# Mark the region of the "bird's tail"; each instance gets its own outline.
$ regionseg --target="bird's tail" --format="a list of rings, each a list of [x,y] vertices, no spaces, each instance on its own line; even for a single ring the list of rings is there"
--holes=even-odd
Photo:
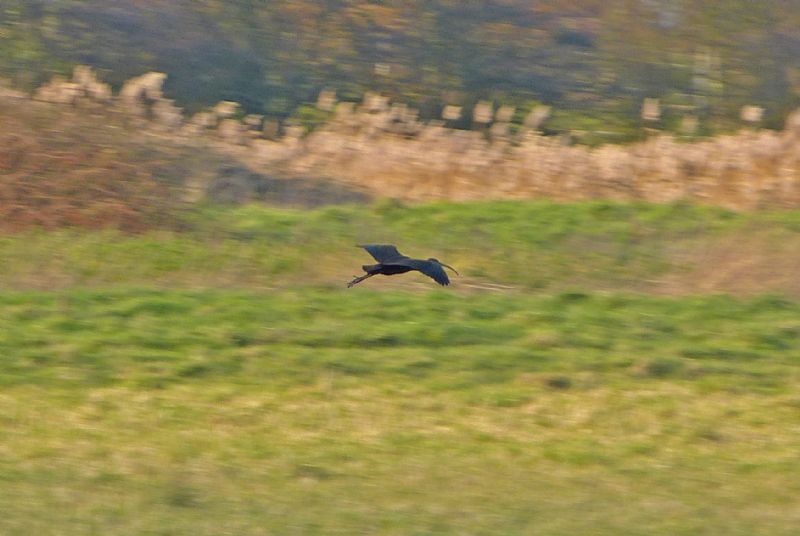
[[[372,265],[362,265],[362,270],[370,274],[374,273],[380,270],[381,265],[379,264],[376,264]]]

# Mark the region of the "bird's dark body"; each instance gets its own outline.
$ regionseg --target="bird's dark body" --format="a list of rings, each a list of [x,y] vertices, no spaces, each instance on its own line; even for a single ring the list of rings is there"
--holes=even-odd
[[[379,263],[370,265],[363,265],[362,269],[366,272],[366,275],[354,278],[348,285],[348,288],[372,276],[380,274],[385,275],[394,275],[401,274],[416,270],[430,277],[443,286],[449,285],[450,281],[443,267],[447,267],[457,273],[453,268],[433,258],[425,260],[421,259],[414,259],[401,254],[394,245],[368,244],[357,246],[364,248]]]
[[[363,265],[362,268],[366,273],[371,274],[394,275],[406,273],[413,270],[410,266],[394,265],[388,264],[386,265],[380,264],[368,265]]]

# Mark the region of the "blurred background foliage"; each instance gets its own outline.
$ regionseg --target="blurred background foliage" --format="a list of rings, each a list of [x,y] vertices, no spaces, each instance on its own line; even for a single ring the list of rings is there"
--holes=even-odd
[[[740,212],[688,202],[501,200],[407,204],[309,174],[287,178],[275,167],[248,168],[241,156],[254,148],[179,137],[87,99],[69,107],[3,96],[0,112],[0,535],[126,534],[259,535],[397,534],[796,535],[800,508],[800,211],[767,209]],[[313,105],[321,89],[335,89],[341,99],[358,100],[368,89],[417,107],[423,120],[438,117],[443,104],[471,106],[482,99],[515,107],[516,123],[541,104],[553,107],[544,133],[591,132],[581,143],[619,141],[645,135],[645,128],[677,131],[684,116],[698,120],[700,136],[738,128],[742,105],[764,106],[762,126],[779,127],[800,93],[800,3],[795,0],[500,0],[479,2],[251,0],[0,0],[0,82],[29,91],[78,64],[89,64],[114,86],[150,70],[168,73],[166,93],[191,113],[223,99],[240,102],[243,110],[314,127],[331,116]],[[646,178],[702,183],[703,160],[715,161],[721,185],[753,194],[796,195],[797,125],[781,134],[759,132],[710,142],[683,159],[670,140],[666,156],[687,169],[646,162],[665,156],[664,145],[637,145]],[[348,291],[343,284],[371,258],[354,243],[395,243],[409,256],[437,256],[461,270],[452,287],[440,289],[421,274],[382,278]],[[546,139],[540,151],[551,168],[581,152]],[[611,172],[624,167],[626,147],[599,149]],[[641,123],[644,98],[658,98],[663,111],[657,122]],[[383,159],[373,179],[384,185],[396,179]],[[418,167],[402,184],[430,183],[433,177]],[[486,198],[505,184],[485,174]],[[564,188],[588,173],[561,172]],[[626,171],[602,180],[625,187]],[[246,186],[243,206],[229,192]],[[469,117],[448,126],[470,128]]]
[[[341,99],[356,99],[370,89],[419,107],[423,118],[437,116],[442,104],[470,105],[483,98],[524,107],[541,101],[562,111],[550,128],[575,130],[592,121],[608,122],[608,139],[630,139],[640,126],[639,109],[643,97],[659,97],[666,110],[661,128],[670,128],[669,109],[693,111],[708,134],[735,128],[741,106],[752,103],[766,108],[765,126],[779,127],[788,108],[798,105],[800,81],[800,4],[792,1],[698,0],[570,0],[459,2],[303,0],[0,0],[0,74],[18,87],[32,89],[55,73],[68,73],[75,64],[88,64],[100,70],[102,77],[118,87],[124,80],[152,69],[168,73],[167,93],[191,111],[223,99],[241,102],[244,110],[286,119],[326,88],[336,89]]]

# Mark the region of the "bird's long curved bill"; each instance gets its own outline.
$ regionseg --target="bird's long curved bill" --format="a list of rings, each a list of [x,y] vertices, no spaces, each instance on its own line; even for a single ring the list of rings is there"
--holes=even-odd
[[[455,274],[460,276],[459,272],[452,267],[446,264],[442,263],[441,263],[442,265],[448,268],[454,272]]]

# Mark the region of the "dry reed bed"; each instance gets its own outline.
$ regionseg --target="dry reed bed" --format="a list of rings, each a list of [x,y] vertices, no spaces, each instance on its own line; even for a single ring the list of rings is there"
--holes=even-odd
[[[242,117],[238,103],[224,101],[189,118],[163,94],[164,73],[147,73],[126,83],[115,98],[87,67],[77,67],[71,81],[56,79],[36,92],[33,98],[62,106],[78,107],[91,102],[91,109],[130,118],[126,122],[139,131],[195,147],[211,145],[245,162],[257,172],[290,176],[313,176],[332,179],[365,189],[372,194],[408,200],[511,198],[548,198],[560,200],[607,199],[666,202],[683,199],[738,209],[769,207],[794,208],[800,206],[800,110],[788,115],[783,131],[752,130],[691,142],[682,142],[668,135],[655,135],[644,141],[623,145],[606,145],[594,148],[564,144],[561,138],[543,136],[531,127],[512,132],[509,113],[491,113],[494,122],[469,131],[446,128],[443,121],[421,122],[415,110],[369,93],[361,104],[327,102],[323,106],[332,112],[328,121],[308,134],[297,123],[277,130],[274,123],[252,114]]]

